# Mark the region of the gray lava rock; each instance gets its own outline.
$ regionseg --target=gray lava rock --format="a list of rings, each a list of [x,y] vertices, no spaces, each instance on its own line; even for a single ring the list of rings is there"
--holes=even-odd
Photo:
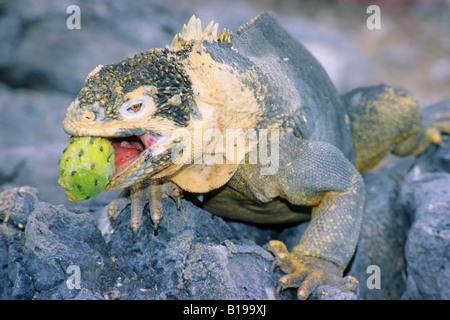
[[[308,299],[311,300],[359,300],[360,298],[359,293],[359,289],[355,292],[347,290],[342,290],[328,285],[326,286],[320,286],[315,290],[312,293]]]
[[[398,187],[395,180],[390,174],[391,167],[376,173],[369,173],[363,176],[366,186],[366,200],[360,236],[356,253],[348,273],[360,281],[360,293],[362,299],[399,299],[405,288],[405,278],[404,244],[406,239],[405,230],[406,221],[396,208],[396,198]],[[366,284],[372,274],[368,266],[378,266],[380,271],[380,289],[372,288]]]
[[[178,211],[170,200],[164,202],[165,216],[161,223],[159,233],[155,236],[148,217],[144,218],[143,226],[136,235],[131,231],[129,223],[129,209],[125,210],[117,221],[116,228],[108,244],[103,239],[92,214],[70,211],[63,206],[56,206],[40,201],[35,188],[24,187],[7,190],[0,194],[0,260],[4,271],[0,276],[0,299],[101,299],[105,298],[120,299],[274,299],[276,283],[279,274],[269,271],[273,257],[259,246],[250,241],[236,241],[226,240],[233,237],[230,229],[222,219],[211,215],[188,202],[184,202],[184,210]],[[80,271],[80,287],[70,290],[67,283],[72,274],[68,266],[77,266]]]
[[[276,281],[275,275],[269,271],[272,255],[254,244],[236,244],[229,240],[233,238],[231,231],[224,221],[196,207],[189,202],[183,201],[184,208],[179,212],[172,200],[163,201],[164,215],[157,235],[153,234],[153,229],[148,214],[144,216],[143,224],[137,233],[133,234],[129,224],[130,212],[128,208],[122,213],[116,222],[116,229],[111,236],[110,251],[115,260],[121,278],[113,291],[113,298],[130,299],[263,299],[273,298]]]
[[[450,299],[450,179],[450,174],[444,173],[423,173],[416,167],[408,178],[410,182],[402,187],[401,194],[401,201],[406,209],[412,214],[413,223],[409,231],[405,251],[408,277],[406,290],[402,296],[403,299]]]
[[[158,235],[154,234],[149,215],[144,215],[142,226],[135,235],[130,228],[130,208],[125,209],[114,224],[115,230],[110,236],[109,248],[120,276],[116,285],[112,290],[112,298],[129,299],[271,299],[277,298],[274,292],[280,272],[270,272],[270,267],[273,260],[273,256],[252,241],[235,239],[230,228],[223,219],[212,215],[189,202],[183,200],[183,209],[178,211],[174,202],[167,199],[162,202],[164,215],[159,227]],[[293,297],[292,292],[283,292],[279,298]]]
[[[38,200],[36,188],[22,187],[5,191],[0,194],[0,258],[2,265],[2,272],[0,276],[0,299],[73,299],[80,295],[79,290],[72,289],[66,284],[73,273],[67,273],[69,266],[73,265],[81,271],[80,284],[84,290],[82,296],[101,298],[111,284],[111,277],[114,273],[111,261],[106,250],[106,246],[100,232],[96,227],[91,215],[70,211],[61,206],[55,206]]]

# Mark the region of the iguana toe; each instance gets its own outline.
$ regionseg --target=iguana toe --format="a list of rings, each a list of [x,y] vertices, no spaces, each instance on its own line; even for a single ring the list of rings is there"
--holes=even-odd
[[[130,204],[131,204],[131,200],[129,196],[129,188],[125,188],[120,191],[109,205],[108,208],[108,215],[111,222],[112,223],[116,220],[122,211]]]
[[[112,222],[117,219],[120,213],[124,210],[127,205],[131,204],[131,219],[130,224],[133,231],[137,233],[142,223],[142,216],[144,212],[145,205],[149,202],[149,209],[151,218],[153,225],[154,233],[157,234],[159,224],[163,216],[162,203],[162,199],[166,197],[172,198],[176,203],[178,210],[182,210],[182,191],[177,186],[169,182],[162,184],[152,184],[146,185],[140,184],[136,184],[127,189],[123,189],[110,204],[108,210],[109,216]]]

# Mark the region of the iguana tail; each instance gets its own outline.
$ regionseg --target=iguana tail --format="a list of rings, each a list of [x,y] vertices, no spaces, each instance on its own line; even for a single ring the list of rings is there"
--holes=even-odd
[[[418,103],[405,88],[382,85],[358,88],[342,96],[350,118],[352,130],[352,136],[355,152],[355,168],[362,173],[372,168],[389,153],[402,156],[413,154],[417,155],[423,152],[431,144],[439,144],[441,140],[441,131],[450,132],[450,110],[441,111],[440,116],[447,119],[438,127],[433,124],[437,121],[431,117],[424,122]]]

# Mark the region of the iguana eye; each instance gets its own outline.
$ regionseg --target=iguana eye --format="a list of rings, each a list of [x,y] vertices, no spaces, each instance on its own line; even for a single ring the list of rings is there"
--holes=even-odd
[[[132,105],[126,110],[129,111],[138,112],[141,108],[142,107],[142,103],[137,103]]]
[[[128,118],[133,118],[142,117],[150,111],[151,111],[154,104],[153,99],[150,97],[139,97],[125,103],[119,108],[119,112],[123,117]]]

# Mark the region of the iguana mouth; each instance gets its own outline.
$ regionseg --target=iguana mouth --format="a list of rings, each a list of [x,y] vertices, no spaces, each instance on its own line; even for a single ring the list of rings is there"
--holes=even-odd
[[[169,144],[172,140],[168,136],[151,132],[147,132],[143,134],[117,138],[108,138],[112,143],[115,153],[115,159],[116,171],[114,176],[118,176],[128,168],[144,154],[146,154],[151,151],[155,155],[167,150]]]

